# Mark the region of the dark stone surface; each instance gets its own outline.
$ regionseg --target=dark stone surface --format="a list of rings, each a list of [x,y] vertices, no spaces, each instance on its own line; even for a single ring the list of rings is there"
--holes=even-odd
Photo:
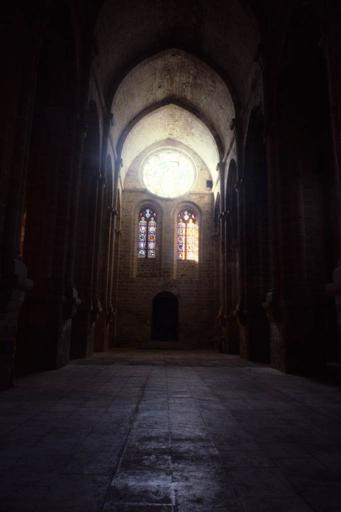
[[[217,354],[196,353],[191,360],[190,353],[174,355],[181,364],[164,364],[157,354],[153,364],[135,364],[138,359],[142,363],[147,354],[135,352],[121,360],[109,354],[105,365],[94,358],[87,364],[72,364],[62,369],[24,378],[18,381],[15,388],[0,394],[0,512],[211,512],[335,512],[341,510],[341,475],[340,471],[341,417],[340,389],[290,376],[268,368],[241,362],[236,357],[222,356],[222,366],[212,367],[212,360],[217,361]]]

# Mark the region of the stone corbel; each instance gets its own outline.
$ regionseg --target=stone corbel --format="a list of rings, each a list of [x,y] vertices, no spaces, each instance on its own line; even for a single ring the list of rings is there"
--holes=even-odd
[[[266,296],[265,300],[262,304],[262,306],[270,323],[273,323],[278,324],[280,321],[280,313],[278,305],[275,294],[272,290],[266,294]]]
[[[14,365],[14,361],[18,321],[20,310],[25,298],[25,294],[33,288],[33,281],[27,277],[27,267],[20,258],[15,258],[12,262],[12,272],[2,284],[2,294],[0,318],[0,388],[6,388],[11,386],[13,381]]]
[[[73,318],[76,314],[78,309],[82,302],[79,297],[77,289],[71,286],[66,296],[64,303],[64,317],[67,318]]]
[[[239,193],[242,191],[244,184],[244,177],[240,177],[237,181],[237,183],[235,185],[235,190],[238,194]]]
[[[19,311],[25,297],[25,293],[29,291],[33,288],[33,281],[27,277],[27,267],[20,258],[15,258],[13,261],[12,273],[4,280],[1,287],[6,299],[2,301],[3,305],[3,311]]]
[[[241,327],[246,325],[246,316],[244,311],[243,308],[242,302],[239,302],[233,311],[232,316],[235,317],[236,320],[239,326],[241,326]]]
[[[112,321],[114,317],[114,309],[112,304],[111,304],[107,307],[106,312],[106,319],[107,323],[113,322]]]
[[[221,306],[219,310],[216,318],[217,318],[218,325],[222,336],[226,336],[227,328],[228,318],[222,306]]]
[[[99,316],[103,313],[103,308],[100,300],[97,296],[94,301],[93,305],[91,308],[91,322],[94,323],[96,322]]]
[[[339,267],[336,267],[333,273],[333,280],[332,282],[327,284],[326,289],[327,293],[330,295],[336,296],[340,295],[340,302],[341,300],[341,266],[337,266]]]

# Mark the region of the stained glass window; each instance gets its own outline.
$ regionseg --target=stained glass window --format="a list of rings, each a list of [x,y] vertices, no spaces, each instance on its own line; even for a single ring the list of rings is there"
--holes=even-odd
[[[174,198],[184,194],[192,187],[195,177],[195,167],[191,159],[185,154],[174,149],[169,148],[160,150],[151,154],[146,160],[143,166],[143,178],[146,188],[152,193],[162,197]]]
[[[157,225],[157,214],[151,207],[146,207],[139,211],[138,228],[138,258],[156,258],[156,247]]]
[[[199,252],[199,231],[197,215],[191,209],[184,209],[178,214],[177,223],[177,257],[181,260],[190,260],[198,262]]]

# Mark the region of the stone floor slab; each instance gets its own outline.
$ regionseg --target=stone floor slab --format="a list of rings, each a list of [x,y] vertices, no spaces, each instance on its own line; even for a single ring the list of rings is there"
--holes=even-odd
[[[116,351],[99,354],[87,360],[76,361],[62,369],[29,376],[17,381],[16,387],[0,394],[0,512],[226,512],[341,512],[341,394],[338,388],[281,373],[268,367],[244,361],[235,356],[205,352],[147,351]]]

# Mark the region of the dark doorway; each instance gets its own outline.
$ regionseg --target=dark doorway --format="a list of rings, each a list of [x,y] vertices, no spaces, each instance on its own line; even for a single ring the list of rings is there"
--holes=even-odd
[[[177,340],[178,330],[178,300],[175,295],[169,292],[162,292],[155,296],[153,300],[152,321],[152,339],[160,341],[172,341]]]

